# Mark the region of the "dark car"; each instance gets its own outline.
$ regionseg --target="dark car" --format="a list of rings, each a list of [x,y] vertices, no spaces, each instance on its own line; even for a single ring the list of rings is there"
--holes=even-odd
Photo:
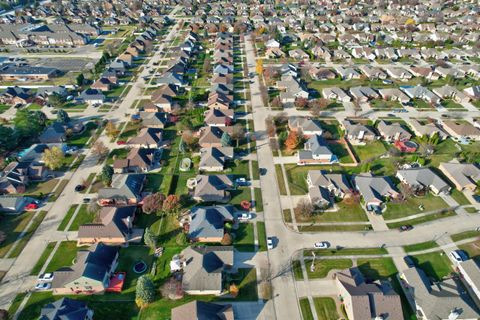
[[[415,267],[414,261],[413,261],[412,257],[407,255],[403,258],[405,263],[406,263],[409,268]]]
[[[91,199],[89,198],[84,198],[83,201],[83,203],[87,204],[90,203]]]
[[[266,168],[260,168],[259,171],[260,175],[262,175],[262,176],[266,174],[267,170]]]
[[[402,232],[405,231],[409,231],[413,229],[413,226],[411,225],[403,225],[398,229]]]
[[[75,191],[78,192],[79,192],[85,189],[85,186],[81,185],[77,185],[76,187],[75,185]]]

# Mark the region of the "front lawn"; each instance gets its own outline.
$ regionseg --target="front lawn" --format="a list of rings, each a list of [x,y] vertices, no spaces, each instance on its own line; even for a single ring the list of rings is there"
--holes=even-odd
[[[63,267],[68,267],[72,265],[74,260],[76,257],[77,252],[80,248],[77,247],[77,241],[63,241],[59,246],[46,268],[45,272],[53,272]]]
[[[304,280],[303,275],[302,269],[301,266],[301,262],[298,260],[293,260],[292,263],[292,269],[294,276],[295,280],[299,281]]]
[[[15,242],[20,234],[25,229],[27,225],[34,216],[34,212],[26,212],[16,215],[0,215],[0,231],[4,232],[7,238],[0,245],[0,258],[4,257],[7,252],[8,252]]]
[[[318,319],[321,320],[334,320],[339,319],[339,316],[336,307],[336,303],[334,299],[330,297],[314,297],[313,300]]]
[[[254,238],[254,229],[253,224],[249,223],[240,223],[238,229],[232,231],[235,235],[234,244],[235,248],[240,251],[252,252],[255,251]]]
[[[256,221],[257,229],[257,235],[258,241],[259,251],[266,251],[267,249],[266,238],[266,234],[265,223],[262,221],[258,221],[257,223]]]
[[[301,298],[299,301],[300,307],[302,314],[304,320],[312,320],[314,319],[313,315],[308,298]]]
[[[432,278],[437,281],[439,281],[445,277],[446,277],[453,271],[451,267],[451,263],[447,256],[442,252],[434,252],[418,255],[412,256],[412,259],[417,267],[421,268],[425,272],[427,276]]]
[[[421,251],[438,247],[438,245],[435,241],[431,240],[432,241],[428,241],[414,244],[410,245],[403,246],[404,251],[407,253],[415,252],[417,251]]]
[[[46,261],[50,255],[54,248],[56,244],[56,242],[50,242],[44,250],[41,256],[35,265],[30,274],[31,275],[38,275],[40,272]]]
[[[366,279],[373,281],[383,279],[388,279],[394,276],[397,272],[395,265],[392,258],[370,258],[368,259],[362,258],[357,260],[357,265],[359,269]]]
[[[304,257],[312,256],[312,251],[314,251],[316,255],[323,256],[337,256],[360,255],[378,255],[389,254],[385,248],[342,248],[336,249],[332,248],[327,250],[319,249],[310,249],[304,251]]]
[[[386,153],[387,151],[384,145],[381,141],[371,141],[373,142],[368,142],[364,145],[353,145],[352,148],[355,154],[360,161],[364,161],[370,159],[375,159]]]
[[[348,259],[316,259],[314,264],[315,268],[313,272],[311,270],[312,260],[306,260],[306,268],[307,274],[309,279],[325,278],[331,270],[341,270],[349,268],[353,266],[352,260]]]
[[[403,109],[402,105],[397,101],[391,100],[373,99],[375,100],[370,101],[370,104],[373,109]]]
[[[450,99],[446,99],[441,101],[441,105],[445,108],[450,109],[460,109],[460,110],[464,109],[464,107],[458,103]]]
[[[74,213],[78,206],[78,204],[72,204],[64,217],[61,222],[57,229],[59,231],[64,231],[71,219]]]
[[[88,212],[87,208],[88,208],[86,204],[82,204],[79,209],[75,218],[70,226],[69,231],[78,231],[78,230],[81,225],[94,222],[96,215],[96,213],[92,213]]]
[[[470,258],[477,259],[480,257],[480,241],[478,240],[465,244],[457,246],[460,247],[458,248],[466,252]]]
[[[469,205],[471,204],[464,194],[456,189],[452,189],[450,196],[460,205]]]
[[[398,228],[406,224],[413,225],[421,224],[435,220],[449,217],[457,215],[454,211],[450,210],[446,211],[444,211],[437,213],[431,214],[417,218],[401,221],[393,223],[387,223],[388,228],[393,229]]]
[[[453,242],[457,242],[466,239],[479,237],[480,235],[480,231],[472,230],[468,231],[467,231],[451,235],[451,238]]]
[[[405,217],[416,214],[448,208],[448,205],[441,197],[432,195],[429,191],[425,196],[417,197],[416,196],[408,197],[405,201],[396,203],[392,202],[387,202],[387,210],[383,214],[384,219],[387,220],[395,219]],[[424,210],[420,210],[419,205],[424,206]]]

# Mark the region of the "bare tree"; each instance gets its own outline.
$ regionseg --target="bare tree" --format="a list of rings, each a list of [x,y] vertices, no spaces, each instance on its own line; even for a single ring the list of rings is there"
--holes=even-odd
[[[103,159],[108,155],[109,151],[109,150],[105,145],[103,142],[98,140],[99,141],[96,141],[92,147],[92,153],[102,159]]]
[[[296,209],[298,213],[304,217],[308,217],[307,218],[312,216],[314,212],[314,208],[310,201],[309,201],[306,199],[301,199],[298,203]]]

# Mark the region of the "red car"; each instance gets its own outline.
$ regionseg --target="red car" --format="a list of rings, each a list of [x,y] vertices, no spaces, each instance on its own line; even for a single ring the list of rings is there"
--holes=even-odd
[[[31,203],[25,206],[25,210],[29,211],[32,210],[38,209],[38,205],[34,203]]]
[[[117,145],[125,145],[126,143],[126,141],[120,140],[121,141],[117,141]]]

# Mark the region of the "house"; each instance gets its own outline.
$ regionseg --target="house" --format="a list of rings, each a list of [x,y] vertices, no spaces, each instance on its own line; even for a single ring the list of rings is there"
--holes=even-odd
[[[220,126],[222,127],[232,125],[234,121],[234,117],[235,113],[234,110],[230,109],[222,109],[224,110],[218,109],[209,109],[205,114],[205,119],[204,121],[206,125],[211,126]]]
[[[308,69],[309,76],[314,80],[320,81],[325,80],[331,80],[336,78],[336,74],[334,72],[327,68],[319,68],[312,66],[312,67]]]
[[[311,186],[308,190],[308,196],[311,203],[314,207],[315,208],[321,209],[325,209],[331,206],[332,202],[332,197],[329,191],[325,187],[321,186]]]
[[[294,50],[289,50],[288,53],[289,57],[294,58],[292,59],[303,60],[307,60],[309,59],[309,55],[304,51],[300,49],[292,49]]]
[[[103,104],[105,101],[105,95],[100,90],[88,88],[83,91],[79,96],[79,100],[92,106],[97,106]]]
[[[425,87],[418,85],[416,86],[409,86],[401,87],[401,88],[405,93],[408,96],[412,99],[422,99],[432,104],[437,104],[440,100],[440,98],[428,89]]]
[[[343,80],[349,80],[356,79],[360,79],[360,74],[353,68],[349,67],[345,68],[340,66],[336,66],[335,69],[336,73],[340,75]]]
[[[407,185],[415,192],[424,192],[430,190],[434,195],[447,194],[450,190],[450,186],[431,169],[426,167],[419,168],[414,168],[402,170],[397,170],[396,176],[401,182]]]
[[[163,136],[162,129],[152,128],[142,128],[136,137],[132,137],[127,141],[127,145],[137,148],[148,148],[146,149],[154,148],[152,149],[159,148],[162,144],[163,140],[162,139]]]
[[[281,58],[285,56],[285,54],[280,48],[276,48],[274,47],[272,48],[267,48],[266,53],[265,51],[265,56],[268,58],[272,59],[276,59]]]
[[[469,287],[470,291],[474,293],[476,300],[480,299],[480,268],[475,259],[468,259],[470,260],[460,262],[457,266],[464,283]]]
[[[108,91],[113,87],[113,83],[111,83],[109,79],[101,77],[102,78],[97,79],[90,87],[93,89],[103,91]]]
[[[0,212],[8,214],[17,214],[22,213],[26,205],[30,204],[34,200],[28,197],[20,196],[0,195]]]
[[[474,99],[480,99],[480,85],[476,85],[478,86],[474,86],[467,88],[466,88],[463,90],[466,95]]]
[[[443,129],[449,134],[453,137],[460,138],[469,138],[473,140],[480,140],[480,129],[476,127],[470,123],[466,121],[450,120],[444,120],[442,124]]]
[[[143,127],[153,128],[157,128],[164,129],[167,125],[169,122],[169,114],[165,112],[148,112],[142,111],[138,113],[140,119],[141,119]]]
[[[130,150],[126,158],[127,159],[118,159],[114,161],[113,165],[114,173],[136,173],[147,172],[151,170],[155,167],[159,165],[159,160],[161,156],[161,149],[157,149],[141,148],[135,147]],[[142,143],[148,144],[148,142],[144,142]]]
[[[65,124],[59,122],[55,122],[51,125],[46,128],[38,138],[40,142],[45,144],[50,143],[64,143],[67,139],[67,130],[72,134],[77,134],[81,133],[84,129],[83,123],[79,121],[75,122],[71,121],[69,123]]]
[[[15,87],[8,87],[1,93],[0,98],[0,103],[1,103],[13,106],[20,104],[25,105],[33,101],[33,94],[31,90],[23,87],[13,86]]]
[[[54,68],[48,67],[31,66],[27,65],[20,65],[8,64],[6,65],[0,66],[0,80],[7,81],[27,80],[36,81],[43,81],[48,80],[60,74],[59,70]]]
[[[350,93],[353,98],[359,102],[366,102],[371,99],[375,99],[379,98],[379,94],[369,87],[361,86],[357,86],[359,87],[354,87],[350,88]]]
[[[354,143],[359,143],[365,141],[371,141],[376,139],[377,137],[376,133],[369,127],[360,123],[355,122],[351,120],[346,120],[341,123],[344,131],[345,131],[345,137]]]
[[[4,169],[2,174],[0,174],[0,194],[23,193],[26,191],[26,186],[32,181],[43,181],[49,176],[49,171],[42,162],[37,161],[42,158],[41,157],[47,145],[33,145],[30,149],[37,149],[40,153],[37,158],[25,158],[25,160],[22,158],[20,162],[14,161],[8,164]],[[45,148],[41,148],[40,146],[45,146]],[[31,151],[30,155],[35,151]]]
[[[193,195],[193,199],[197,201],[208,202],[217,202],[224,203],[230,200],[230,191],[234,189],[234,183],[231,177],[227,175],[197,175],[194,182],[192,186],[194,189]]]
[[[274,39],[270,39],[265,43],[265,47],[268,48],[278,48],[280,47],[280,43]]]
[[[183,250],[180,255],[181,263],[183,272],[182,281],[182,289],[186,294],[193,295],[218,295],[222,294],[225,275],[232,268],[234,260],[234,252],[232,246],[190,246]]]
[[[200,171],[215,172],[219,172],[224,170],[226,165],[229,160],[233,159],[234,155],[234,147],[209,147],[201,149],[200,154],[200,158],[199,169]]]
[[[78,251],[74,264],[70,267],[64,267],[54,272],[54,277],[52,283],[53,294],[65,295],[68,294],[101,294],[109,287],[110,279],[118,264],[119,248],[115,246],[108,246],[101,243],[96,243],[89,247],[88,250],[82,250]]]
[[[388,177],[382,176],[374,176],[370,174],[363,174],[354,176],[353,181],[356,189],[359,191],[363,198],[365,206],[368,211],[381,211],[382,206],[387,198],[396,198],[400,195],[396,188]]]
[[[110,244],[122,245],[131,242],[140,242],[143,234],[143,229],[133,229],[133,222],[135,218],[136,206],[124,206],[122,207],[103,207],[98,214],[97,221],[92,223],[82,225],[79,227],[77,245],[82,246],[88,244],[102,243],[112,245]]]
[[[400,123],[394,122],[389,122],[382,120],[377,124],[377,129],[379,133],[385,140],[389,142],[396,141],[406,141],[410,140],[412,136]]]
[[[344,198],[352,193],[352,188],[347,176],[343,174],[329,173],[325,171],[319,170],[309,170],[307,174],[306,180],[309,188],[314,187],[321,187],[327,189],[331,196],[343,199]]]
[[[403,104],[409,103],[410,99],[405,93],[404,93],[397,88],[380,88],[382,89],[378,89],[378,91],[381,97],[385,100],[393,101],[397,101]]]
[[[225,127],[207,126],[200,129],[200,133],[199,144],[202,148],[215,147],[222,147],[222,137],[224,133],[231,135],[233,130],[233,127]]]
[[[207,103],[208,108],[213,109],[211,108],[217,109],[226,110],[230,108],[230,107],[233,103],[233,96],[224,94],[219,92],[211,92],[209,95]]]
[[[360,65],[358,68],[366,77],[372,80],[380,79],[382,80],[387,78],[387,75],[381,69],[377,67],[373,67],[369,65]]]
[[[179,74],[175,72],[165,72],[165,73],[160,76],[160,77],[156,79],[156,83],[159,84],[172,84],[170,85],[180,86],[184,85],[184,81],[182,75]]]
[[[382,282],[367,283],[365,279],[358,268],[354,267],[336,272],[335,277],[335,281],[338,291],[343,303],[348,319],[355,320],[380,319],[403,320],[402,304],[400,297],[393,289],[390,283],[386,281]]]
[[[289,130],[297,133],[301,136],[310,137],[314,135],[318,135],[321,136],[323,132],[322,128],[319,121],[315,119],[311,119],[310,117],[290,116],[288,119],[288,124]]]
[[[94,311],[87,306],[86,302],[72,299],[64,297],[56,301],[47,304],[41,309],[40,316],[39,320],[58,320],[62,319],[77,320],[93,320]]]
[[[439,170],[455,185],[456,189],[460,191],[469,190],[472,192],[476,190],[478,183],[480,180],[480,169],[474,164],[467,163],[449,162],[443,162],[439,164]]]
[[[305,90],[302,86],[297,80],[297,79],[290,75],[282,75],[281,80],[277,82],[277,87],[286,91],[280,92],[280,99],[282,103],[294,103],[297,98],[301,98],[308,99],[309,94],[307,90]]]
[[[464,103],[469,101],[470,100],[468,96],[454,87],[447,85],[442,86],[444,87],[440,87],[434,88],[432,89],[433,93],[434,93],[442,99],[451,99],[459,103]]]
[[[116,204],[119,205],[135,204],[139,203],[142,197],[141,193],[146,180],[146,175],[142,174],[114,174],[112,178],[111,186],[103,188],[98,191],[98,201],[101,206]]]
[[[224,235],[224,226],[226,222],[233,223],[235,218],[235,210],[233,205],[225,205],[223,206],[195,207],[190,210],[189,217],[188,237],[191,241],[200,242],[211,242],[209,243],[221,242]]]
[[[171,320],[199,319],[212,320],[234,320],[234,314],[233,309],[231,304],[219,304],[195,300],[190,302],[174,308],[171,311]]]
[[[402,286],[406,294],[414,301],[417,317],[422,320],[435,319],[455,319],[459,320],[468,319],[477,319],[480,312],[463,287],[455,277],[432,284],[430,280],[422,269],[414,267],[406,269],[401,276],[402,280]]]
[[[304,150],[298,151],[298,158],[297,162],[299,165],[312,164],[329,164],[338,162],[337,156],[330,150],[322,136],[317,134],[315,134],[310,136],[309,140],[304,144]]]
[[[408,123],[415,134],[417,136],[421,137],[426,136],[430,137],[434,135],[438,135],[438,137],[442,140],[446,139],[449,135],[439,127],[436,123],[432,122],[421,122],[415,119],[410,119]]]
[[[322,89],[322,96],[327,99],[340,101],[341,102],[349,102],[351,101],[351,97],[342,89],[338,87],[327,87]]]
[[[394,79],[397,79],[402,81],[406,81],[412,78],[413,77],[411,73],[410,73],[406,70],[400,67],[384,67],[384,69],[388,76],[389,76]]]

